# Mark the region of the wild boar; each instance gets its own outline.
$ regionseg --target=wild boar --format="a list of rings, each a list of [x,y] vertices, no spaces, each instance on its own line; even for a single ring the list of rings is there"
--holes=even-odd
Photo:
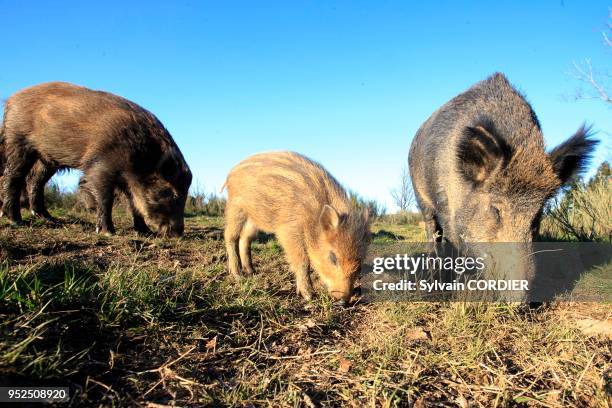
[[[508,81],[503,74],[497,73],[451,100],[436,111],[418,130],[412,143],[409,155],[409,166],[418,205],[425,219],[427,235],[432,240],[439,241],[443,239],[459,247],[480,243],[503,242],[522,243],[514,247],[514,255],[497,261],[514,263],[506,266],[506,274],[521,279],[533,279],[534,267],[531,242],[537,234],[544,204],[556,191],[584,168],[597,142],[584,125],[567,141],[547,153],[538,119],[528,102]]]
[[[157,227],[162,235],[181,236],[184,228],[184,207],[192,177],[188,166],[170,134],[153,114],[134,103],[119,96],[66,83],[53,82],[27,88],[10,97],[6,103],[0,137],[6,148],[6,166],[1,194],[4,198],[3,211],[13,223],[21,223],[18,201],[26,176],[36,161],[40,161],[44,169],[35,180],[32,189],[34,203],[43,203],[42,192],[49,173],[66,168],[80,168],[87,180],[87,187],[95,199],[97,210],[96,231],[112,235],[114,228],[111,215],[115,189],[118,188],[126,193],[133,207],[135,229],[147,233],[145,219]]]
[[[225,213],[226,217],[225,238],[229,271],[238,278],[244,273],[253,274],[250,245],[259,230],[274,234],[283,248],[296,281],[297,293],[310,300],[313,292],[309,267],[316,271],[332,297],[343,303],[348,302],[366,250],[369,237],[368,213],[353,208],[344,189],[322,166],[301,155],[291,152],[271,152],[251,156],[234,167],[226,178],[228,197]]]

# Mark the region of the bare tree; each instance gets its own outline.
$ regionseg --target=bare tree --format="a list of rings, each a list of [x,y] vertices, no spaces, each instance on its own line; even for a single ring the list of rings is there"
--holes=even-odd
[[[594,99],[601,100],[608,104],[612,104],[612,92],[609,86],[609,82],[612,75],[608,70],[595,70],[592,65],[590,59],[586,59],[578,63],[574,61],[573,64],[572,76],[586,84],[588,89],[578,88],[573,98],[576,100],[583,99]],[[602,44],[612,53],[612,10],[610,8],[606,27],[602,33]]]
[[[409,210],[413,206],[415,202],[415,196],[412,187],[409,172],[407,166],[404,166],[401,173],[398,187],[391,190],[391,195],[395,204],[399,207],[400,211],[404,212]]]

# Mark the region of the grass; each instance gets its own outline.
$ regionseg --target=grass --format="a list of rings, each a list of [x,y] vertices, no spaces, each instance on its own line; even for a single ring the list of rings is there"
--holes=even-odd
[[[56,227],[33,221],[29,227],[14,229],[0,221],[0,385],[69,385],[74,406],[145,406],[150,403],[183,406],[410,406],[609,406],[612,350],[609,333],[584,333],[576,323],[577,318],[610,323],[610,305],[558,303],[534,309],[519,305],[460,303],[358,303],[347,309],[336,308],[322,292],[309,304],[296,297],[293,280],[278,243],[268,236],[253,245],[255,275],[237,283],[226,272],[221,217],[195,215],[187,218],[186,235],[181,239],[142,238],[131,233],[129,217],[119,210],[116,217],[118,234],[112,238],[93,234],[93,215],[70,210],[54,211],[64,222]],[[390,223],[381,218],[373,224],[374,244],[395,241],[420,241],[425,237],[419,225]]]
[[[596,173],[588,182],[576,181],[566,193],[551,202],[547,209],[542,224],[542,235],[546,238],[581,241],[589,241],[612,242],[612,190],[610,168],[608,162],[603,162]]]

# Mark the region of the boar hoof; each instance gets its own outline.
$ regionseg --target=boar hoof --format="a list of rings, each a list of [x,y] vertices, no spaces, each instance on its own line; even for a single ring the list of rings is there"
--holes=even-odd
[[[313,296],[312,290],[308,288],[302,288],[298,287],[297,290],[297,294],[302,296],[306,301],[311,301]]]
[[[57,223],[57,219],[52,216],[47,212],[43,212],[31,211],[31,215],[34,217],[43,219],[48,222],[53,223]]]
[[[153,231],[152,231],[147,227],[143,228],[139,228],[135,229],[137,235],[142,236],[148,237],[149,236],[154,235]]]
[[[96,228],[96,233],[98,234],[100,234],[111,237],[114,233],[114,231],[105,228],[97,227]]]

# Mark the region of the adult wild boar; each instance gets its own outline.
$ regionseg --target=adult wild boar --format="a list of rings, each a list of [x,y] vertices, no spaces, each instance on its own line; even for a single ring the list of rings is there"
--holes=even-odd
[[[115,189],[118,188],[126,193],[133,209],[134,226],[138,231],[147,232],[145,218],[157,227],[161,235],[178,236],[183,233],[184,206],[191,181],[191,173],[178,147],[160,121],[151,113],[134,103],[115,95],[70,84],[57,82],[38,85],[23,90],[10,97],[5,105],[4,120],[0,135],[6,149],[6,165],[2,189],[4,200],[3,211],[14,224],[21,221],[18,203],[19,195],[26,176],[36,161],[44,167],[33,181],[34,202],[41,202],[44,184],[57,169],[68,168],[81,169],[87,181],[87,187],[95,199],[97,210],[96,231],[110,234],[114,232],[111,214]]]
[[[369,238],[368,214],[352,208],[346,192],[336,180],[320,165],[299,154],[291,152],[271,152],[251,156],[234,167],[229,174],[225,184],[228,191],[225,237],[229,271],[236,277],[241,276],[241,270],[250,275],[253,271],[249,246],[259,230],[275,234],[286,254],[290,267],[296,278],[297,292],[308,300],[312,298],[312,287],[309,266],[316,271],[332,296],[344,304],[350,299],[355,281],[363,259]]]
[[[596,143],[584,126],[562,144],[546,154],[543,136],[536,115],[524,97],[514,89],[503,74],[498,73],[476,84],[441,107],[421,126],[413,140],[409,155],[409,165],[417,201],[425,220],[428,238],[438,241],[443,238],[458,247],[473,246],[477,243],[505,242],[522,243],[512,247],[513,256],[499,256],[498,263],[512,263],[503,267],[506,277],[529,280],[533,278],[534,266],[531,243],[537,233],[544,203],[566,182],[583,169]]]

